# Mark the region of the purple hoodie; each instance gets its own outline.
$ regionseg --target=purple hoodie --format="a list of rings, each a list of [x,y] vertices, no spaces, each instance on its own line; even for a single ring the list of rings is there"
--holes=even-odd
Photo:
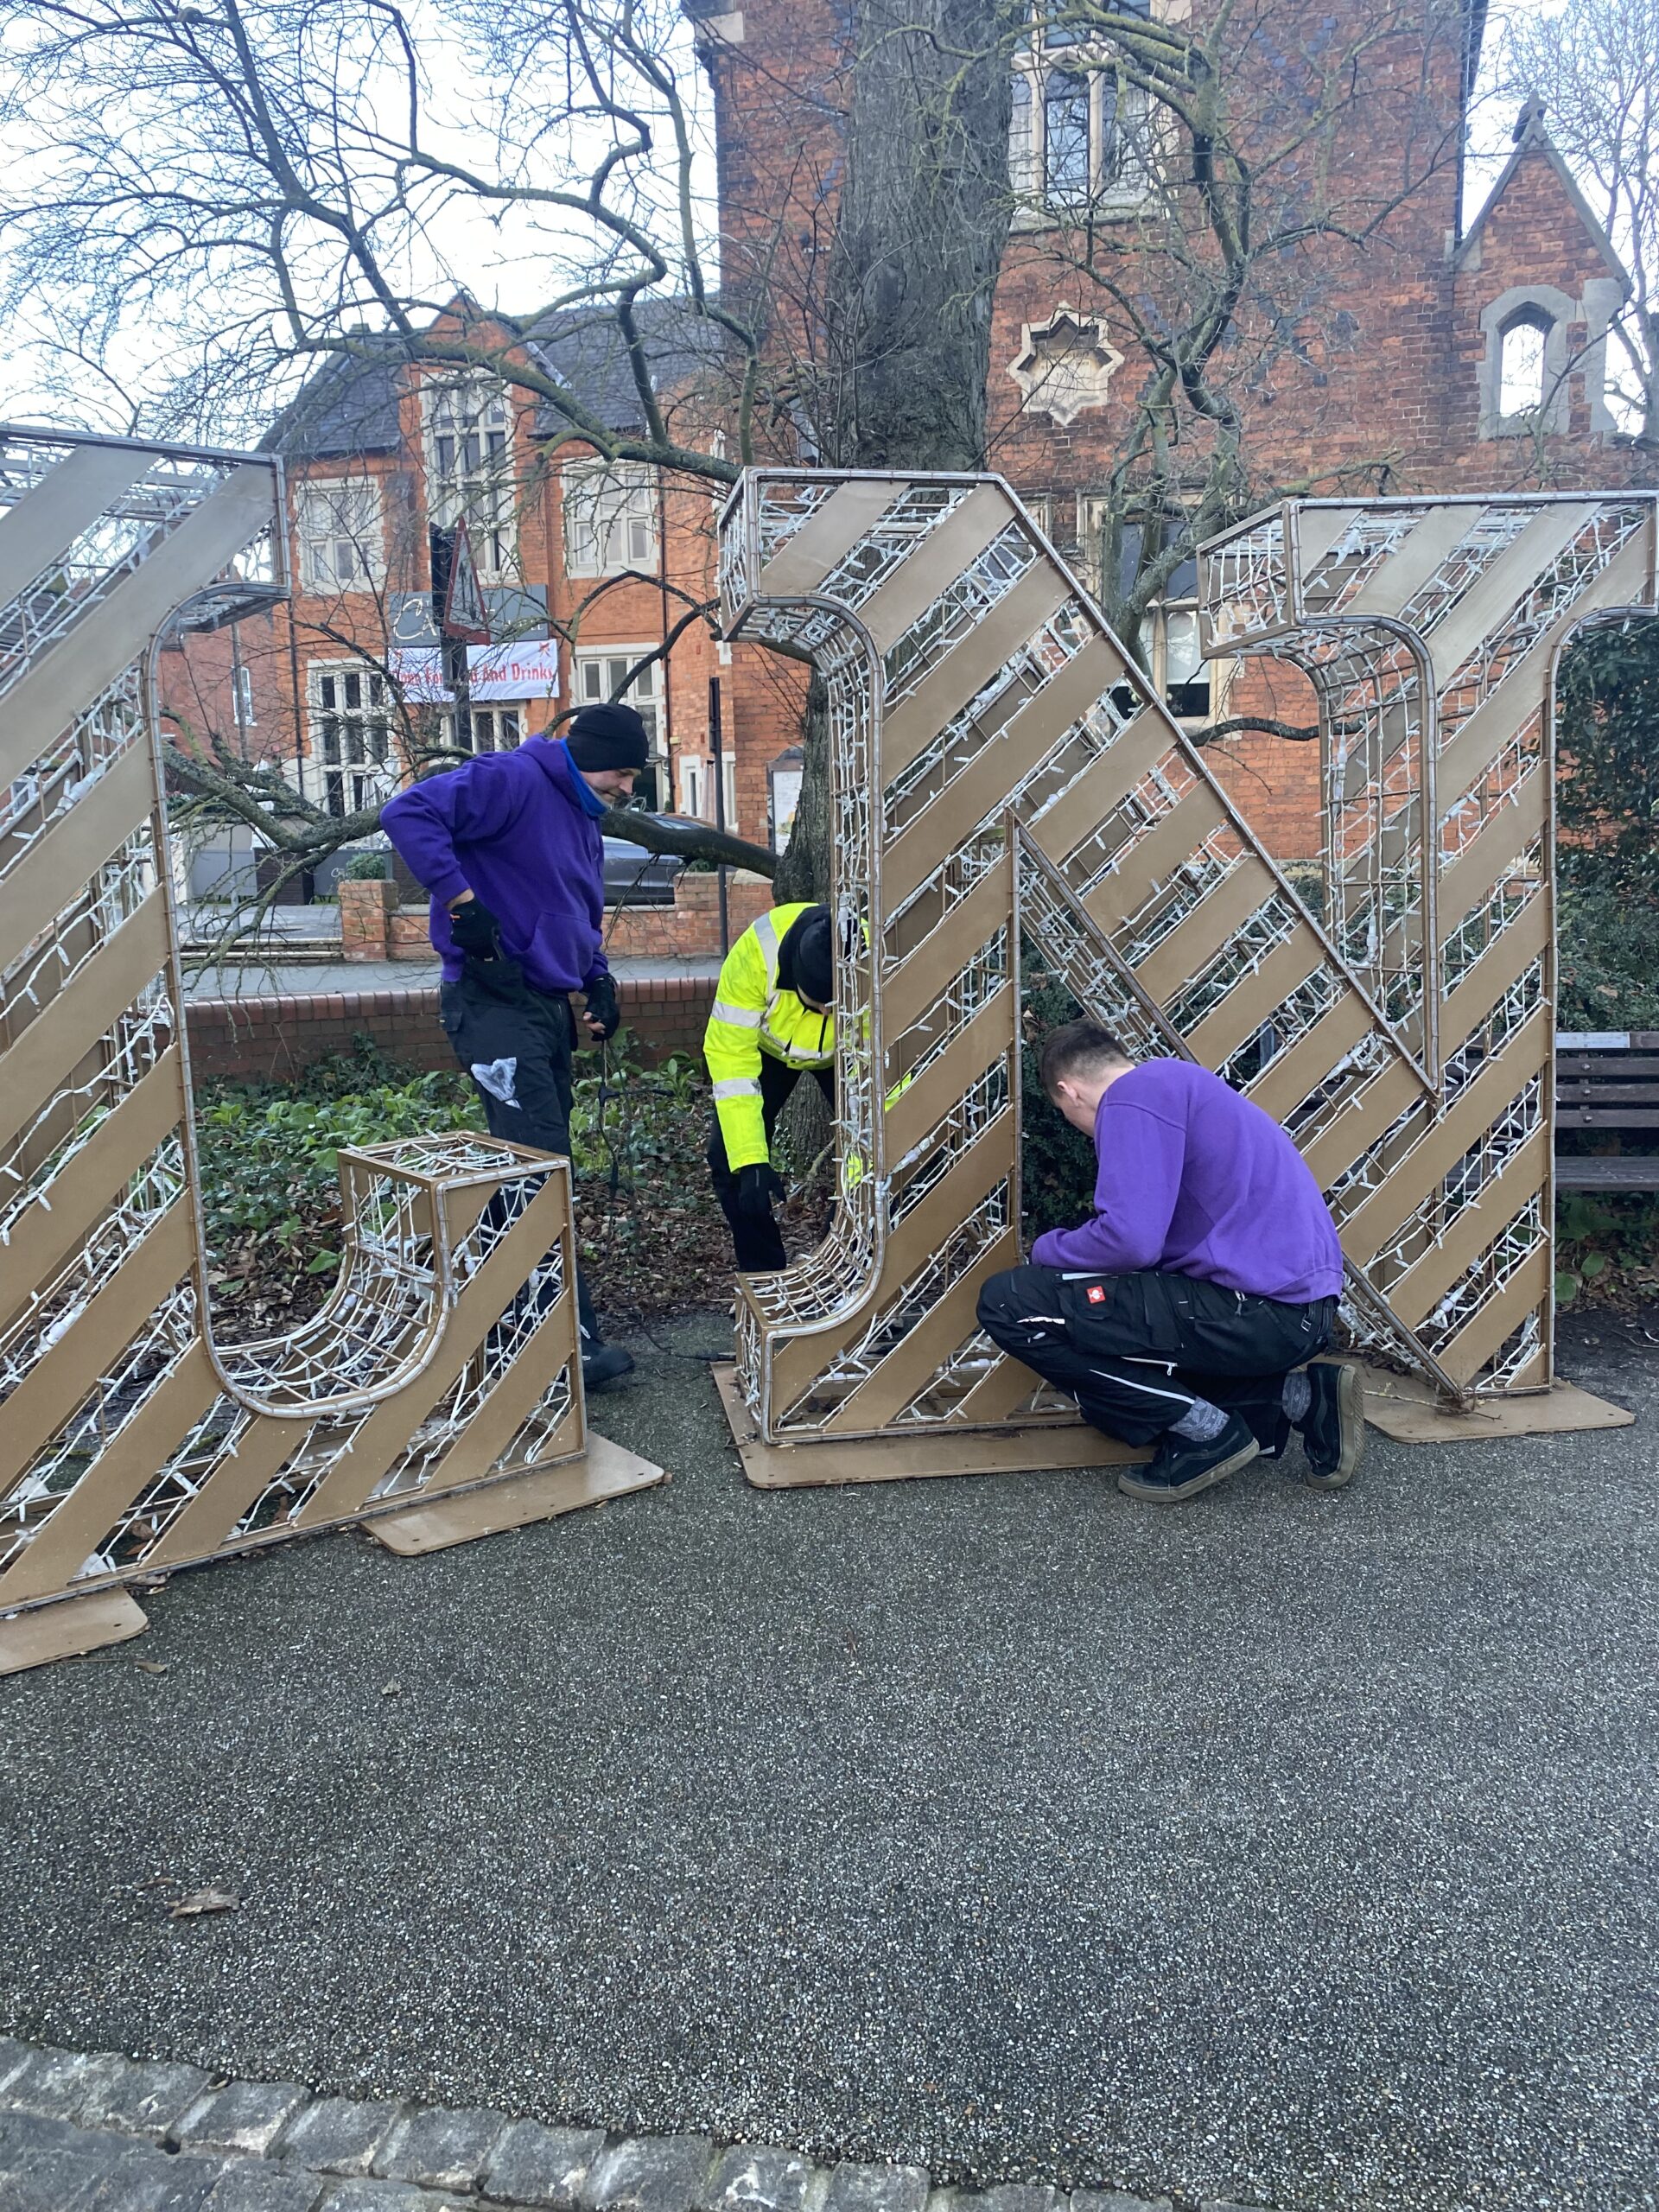
[[[1095,1218],[1074,1230],[1051,1231],[1038,1239],[1032,1255],[1034,1264],[1079,1273],[1171,1272],[1214,1282],[1227,1288],[1294,1305],[1338,1295],[1343,1283],[1342,1255],[1335,1227],[1312,1173],[1286,1132],[1269,1116],[1210,1071],[1185,1061],[1168,1059],[1140,1064],[1112,1084],[1100,1101],[1094,1132],[1098,1166]]]
[[[607,967],[603,950],[603,845],[599,824],[563,746],[533,735],[511,751],[481,754],[454,771],[430,777],[398,793],[381,810],[381,823],[415,875],[431,892],[430,934],[448,982],[461,978],[464,957],[453,945],[447,904],[469,887],[499,919],[503,950],[520,964],[528,984],[553,995],[580,989]]]

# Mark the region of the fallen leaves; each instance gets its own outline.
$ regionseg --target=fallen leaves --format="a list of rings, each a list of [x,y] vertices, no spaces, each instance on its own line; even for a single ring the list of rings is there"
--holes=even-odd
[[[210,1887],[193,1892],[176,1901],[170,1908],[168,1916],[174,1920],[194,1919],[230,1912],[240,1909],[241,1898],[228,1891]]]
[[[169,1662],[137,1657],[133,1663],[137,1670],[148,1675],[157,1676],[164,1675],[169,1672]]]

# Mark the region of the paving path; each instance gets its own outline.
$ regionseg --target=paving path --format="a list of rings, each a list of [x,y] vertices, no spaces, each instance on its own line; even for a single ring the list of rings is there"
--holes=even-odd
[[[1659,1346],[1615,1325],[1569,1370],[1642,1411],[1633,1430],[1425,1451],[1376,1442],[1355,1489],[1332,1498],[1262,1467],[1173,1514],[1135,1505],[1087,1473],[763,1496],[743,1487],[703,1370],[642,1344],[640,1387],[600,1407],[601,1426],[675,1470],[672,1485],[552,1526],[414,1562],[335,1536],[175,1580],[142,1645],[0,1683],[0,2028],[87,2050],[112,2050],[352,2095],[488,2107],[564,2126],[787,2145],[817,2161],[887,2160],[963,2188],[1021,2180],[1313,2211],[1659,2206],[1655,2017],[1656,1456]],[[242,1900],[221,1917],[170,1921],[168,1899],[213,1883]]]

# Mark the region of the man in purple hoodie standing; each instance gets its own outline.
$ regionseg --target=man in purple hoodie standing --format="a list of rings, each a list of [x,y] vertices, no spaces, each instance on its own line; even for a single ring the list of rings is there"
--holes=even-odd
[[[414,874],[431,893],[430,938],[442,959],[441,1018],[454,1050],[478,1090],[493,1135],[539,1150],[569,1155],[575,1022],[569,994],[582,991],[590,1039],[609,1038],[620,1017],[604,951],[603,842],[599,823],[610,804],[628,796],[649,755],[643,719],[624,704],[583,707],[562,740],[531,737],[512,751],[486,753],[402,791],[382,809],[382,824]],[[630,1372],[634,1362],[622,1348],[604,1343],[585,1285],[577,1278],[584,1378],[589,1387]]]
[[[1037,1239],[1031,1264],[989,1277],[979,1296],[979,1323],[998,1345],[1077,1401],[1084,1420],[1125,1443],[1158,1446],[1152,1464],[1122,1470],[1117,1486],[1131,1497],[1170,1503],[1198,1493],[1300,1433],[1313,1488],[1338,1489],[1351,1479],[1363,1442],[1362,1373],[1352,1362],[1308,1363],[1329,1344],[1343,1280],[1343,1258],[1334,1224],[1308,1166],[1281,1126],[1216,1076],[1185,1060],[1133,1061],[1107,1030],[1085,1020],[1054,1030],[1044,1042],[1039,1069],[1045,1092],[1071,1125],[1093,1139],[1098,1166],[1092,1220]]]

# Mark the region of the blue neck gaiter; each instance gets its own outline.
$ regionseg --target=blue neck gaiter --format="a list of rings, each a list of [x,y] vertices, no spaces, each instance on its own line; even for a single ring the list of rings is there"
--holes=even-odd
[[[573,787],[578,804],[584,814],[591,818],[600,818],[608,810],[607,803],[588,785],[573,759],[567,741],[562,738],[555,741],[569,771]]]

